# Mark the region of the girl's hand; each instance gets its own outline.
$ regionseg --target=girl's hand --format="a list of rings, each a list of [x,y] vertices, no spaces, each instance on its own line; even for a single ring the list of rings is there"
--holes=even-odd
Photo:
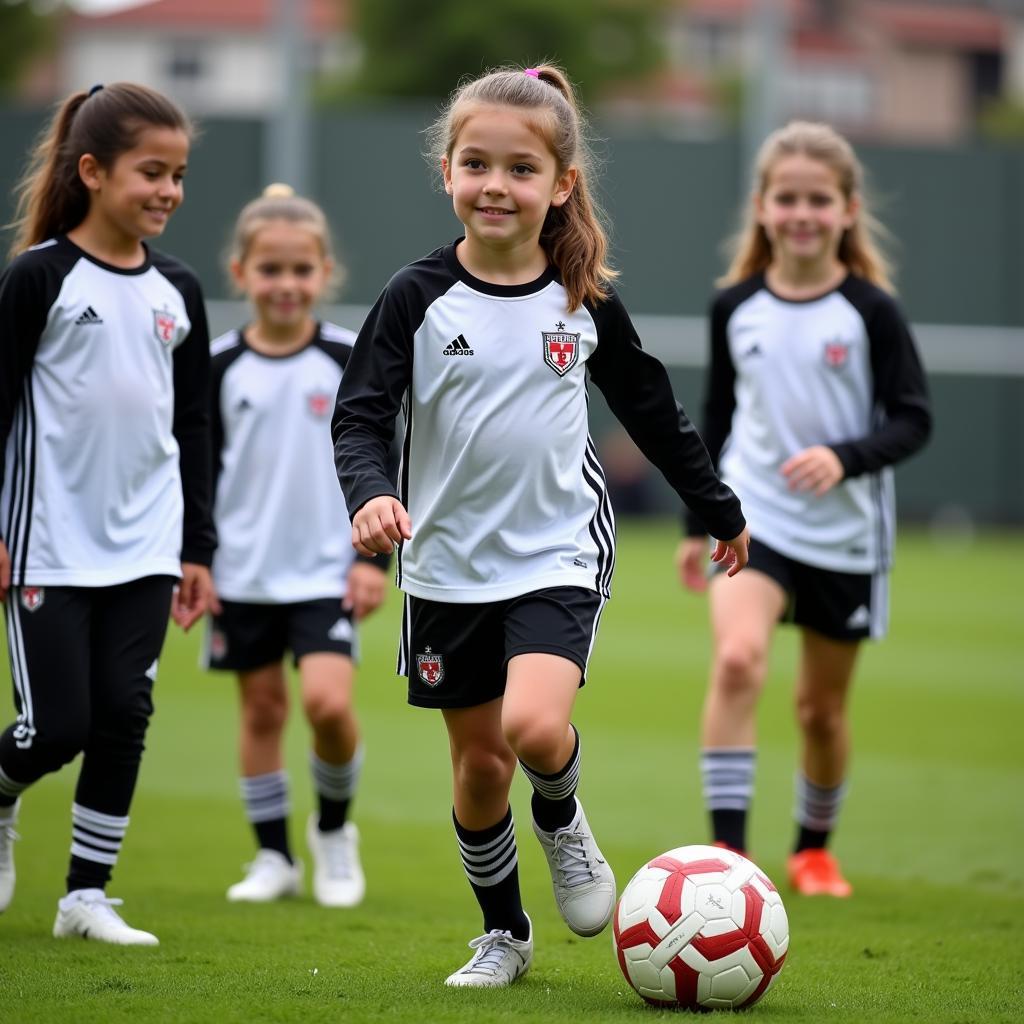
[[[11,563],[9,553],[4,542],[0,539],[0,603],[6,600],[10,586],[11,578]]]
[[[730,566],[726,574],[729,578],[735,575],[748,563],[749,535],[749,529],[744,528],[743,533],[728,541],[717,540],[715,549],[711,556],[713,562]]]
[[[806,491],[813,490],[815,496],[819,497],[823,495],[844,478],[844,471],[840,459],[830,447],[822,445],[807,448],[788,459],[781,467],[781,471],[788,481],[789,489],[793,491]]]
[[[411,519],[400,501],[389,495],[381,495],[370,500],[361,507],[352,520],[352,544],[358,552],[366,556],[392,553],[397,544],[412,537]]]
[[[378,567],[369,563],[355,562],[350,569],[347,582],[347,591],[342,603],[343,609],[350,612],[354,621],[359,621],[379,607],[385,598],[388,575]]]
[[[171,617],[185,632],[209,609],[216,598],[209,569],[205,566],[193,563],[182,563],[182,579],[173,592],[171,611]]]
[[[705,560],[707,556],[707,542],[705,537],[687,537],[680,541],[676,553],[676,562],[681,584],[687,589],[696,593],[703,593],[707,587],[707,578],[705,572]]]

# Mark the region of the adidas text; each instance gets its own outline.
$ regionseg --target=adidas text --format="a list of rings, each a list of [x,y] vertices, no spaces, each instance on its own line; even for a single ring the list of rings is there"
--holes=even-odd
[[[475,353],[466,340],[461,334],[446,347],[441,354],[445,356],[473,356]]]

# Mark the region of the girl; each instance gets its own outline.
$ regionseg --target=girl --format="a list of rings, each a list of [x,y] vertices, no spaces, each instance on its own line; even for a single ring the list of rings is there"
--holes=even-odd
[[[127,926],[104,893],[127,829],[168,613],[186,630],[206,611],[215,538],[210,517],[208,410],[209,340],[200,287],[187,267],[147,247],[145,240],[159,236],[182,200],[191,129],[185,115],[168,98],[139,85],[121,83],[74,94],[59,108],[22,183],[12,262],[0,280],[0,438],[4,445],[1,504],[0,595],[4,599],[17,718],[0,736],[0,910],[12,899],[15,877],[11,843],[21,793],[39,778],[83,754],[72,810],[72,844],[66,896],[59,901],[53,933],[121,944],[156,945],[156,936]]]
[[[484,934],[469,943],[475,955],[445,982],[453,986],[505,986],[529,969],[533,947],[531,924],[521,905],[509,791],[518,761],[533,786],[533,825],[549,864],[557,905],[571,930],[593,936],[606,927],[615,906],[615,883],[576,795],[581,741],[570,719],[610,587],[614,558],[614,521],[603,473],[587,433],[586,370],[641,448],[720,541],[712,557],[736,573],[746,561],[746,525],[734,494],[717,479],[699,436],[673,399],[665,369],[644,351],[612,284],[605,239],[592,198],[581,121],[571,86],[559,68],[497,70],[459,88],[431,131],[432,150],[466,235],[398,272],[379,298],[361,331],[339,394],[333,425],[338,472],[353,516],[353,544],[366,555],[398,548],[398,584],[407,593],[400,656],[411,704],[442,709],[453,765],[455,830],[465,871],[483,913]],[[397,412],[404,403],[406,422],[400,490],[391,486],[383,467]]]
[[[756,162],[756,187],[734,259],[711,308],[711,350],[704,437],[724,477],[741,496],[751,525],[750,571],[726,587],[716,576],[709,586],[714,655],[703,721],[701,768],[715,841],[743,851],[755,762],[755,713],[774,625],[783,618],[801,628],[801,655],[796,688],[796,709],[803,740],[796,790],[797,840],[788,864],[791,884],[801,893],[848,896],[852,890],[826,846],[844,796],[849,746],[846,700],[861,639],[885,632],[894,522],[892,465],[921,449],[931,425],[924,374],[907,325],[892,297],[888,272],[875,240],[875,223],[863,205],[860,166],[848,143],[826,125],[795,122],[768,137]],[[692,590],[704,591],[702,527],[692,517],[677,557],[683,583]]]
[[[314,861],[314,896],[321,905],[339,907],[359,904],[364,892],[356,826],[347,819],[362,763],[358,726],[352,707],[353,665],[356,648],[354,623],[382,603],[387,559],[356,557],[339,525],[347,514],[331,460],[328,427],[332,406],[355,336],[339,326],[315,321],[312,309],[328,288],[334,266],[329,230],[321,209],[279,184],[243,208],[235,229],[229,267],[233,281],[254,305],[255,321],[214,341],[212,407],[216,521],[220,542],[212,570],[219,599],[208,635],[207,666],[237,672],[241,701],[241,793],[259,848],[245,878],[227,890],[228,900],[264,902],[299,893],[302,867],[292,856],[287,837],[288,781],[281,756],[288,706],[284,654],[290,648],[299,670],[304,711],[314,734],[310,762],[320,812],[308,822],[307,839]]]

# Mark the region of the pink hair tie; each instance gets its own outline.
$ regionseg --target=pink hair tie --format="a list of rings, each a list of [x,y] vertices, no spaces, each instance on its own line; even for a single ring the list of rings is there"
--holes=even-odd
[[[524,69],[524,74],[531,77],[539,79],[540,75],[538,69],[534,68]]]

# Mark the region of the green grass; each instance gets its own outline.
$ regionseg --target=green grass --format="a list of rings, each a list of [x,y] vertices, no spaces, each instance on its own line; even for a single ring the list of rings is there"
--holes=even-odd
[[[110,894],[126,898],[125,917],[161,936],[160,948],[122,950],[84,942],[57,942],[49,934],[66,864],[74,767],[40,782],[23,801],[16,901],[0,919],[0,1022],[19,1022],[234,1021],[329,1022],[649,1021],[664,1014],[645,1007],[620,978],[607,935],[584,941],[569,934],[556,915],[540,850],[530,836],[527,788],[519,780],[513,799],[519,822],[524,899],[536,925],[534,970],[510,991],[445,991],[440,981],[466,957],[480,920],[459,864],[450,824],[447,752],[440,715],[404,705],[404,684],[392,675],[399,603],[396,596],[366,629],[358,699],[369,756],[355,815],[362,829],[369,896],[353,911],[325,911],[308,899],[265,907],[228,905],[223,894],[252,852],[236,792],[234,683],[196,669],[198,637],[171,632],[161,665],[153,723],[128,837]],[[847,902],[786,898],[793,939],[787,968],[753,1014],[765,1021],[1009,1023],[1024,1018],[1024,813],[1022,599],[1017,569],[1024,564],[1024,536],[1002,533],[957,546],[907,532],[901,540],[893,583],[893,621],[890,639],[865,651],[854,693],[855,758],[850,798],[835,846],[857,890]],[[703,603],[674,584],[672,527],[661,523],[623,526],[616,585],[576,716],[584,741],[582,796],[621,885],[648,857],[706,837],[696,766],[697,724],[709,652]],[[795,742],[790,681],[796,648],[794,632],[783,629],[775,647],[771,682],[762,707],[757,799],[751,837],[754,857],[780,882],[788,843]],[[296,717],[288,731],[297,848],[309,800],[303,723]]]

